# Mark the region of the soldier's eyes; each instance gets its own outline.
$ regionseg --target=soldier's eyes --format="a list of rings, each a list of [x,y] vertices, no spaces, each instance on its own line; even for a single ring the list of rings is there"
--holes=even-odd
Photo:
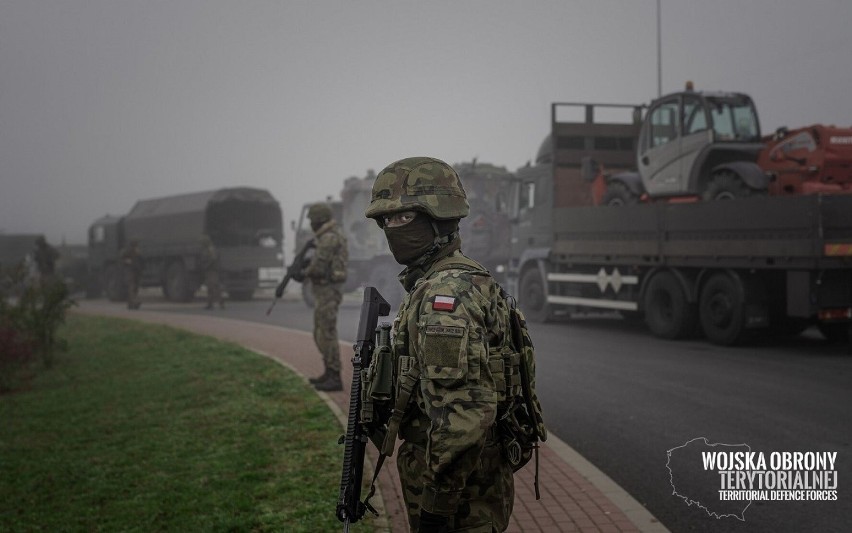
[[[405,225],[410,222],[416,217],[416,213],[412,212],[404,212],[402,213],[398,213],[388,216],[383,217],[384,227],[396,227]]]

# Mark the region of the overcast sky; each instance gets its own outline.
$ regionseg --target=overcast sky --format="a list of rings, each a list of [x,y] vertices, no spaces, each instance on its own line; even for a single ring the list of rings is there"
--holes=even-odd
[[[339,194],[344,179],[410,155],[430,155],[455,163],[476,158],[515,170],[534,156],[549,127],[549,104],[554,101],[642,103],[657,97],[656,0],[472,1],[242,1],[0,0],[0,232],[45,234],[51,242],[84,243],[87,226],[102,214],[124,214],[140,199],[240,185],[268,188],[281,203],[286,222],[297,216],[301,204]],[[756,101],[764,132],[820,122],[852,127],[852,40],[848,35],[852,12],[850,0],[662,0],[662,92],[679,90],[688,78],[700,89],[749,92]]]

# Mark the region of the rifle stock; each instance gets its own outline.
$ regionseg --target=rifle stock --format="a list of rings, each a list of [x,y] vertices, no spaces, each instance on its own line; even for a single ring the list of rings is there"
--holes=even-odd
[[[299,280],[301,270],[304,268],[305,258],[308,251],[315,247],[315,243],[313,239],[309,239],[303,246],[295,256],[284,277],[275,290],[275,296],[270,306],[266,311],[266,315],[269,315],[283,294],[290,280],[295,279]]]
[[[344,523],[344,531],[349,531],[349,525],[361,519],[369,506],[360,500],[365,450],[369,437],[367,429],[360,418],[362,391],[362,369],[369,367],[376,340],[376,329],[379,317],[388,315],[391,307],[375,287],[365,287],[353,359],[353,374],[346,434],[344,438],[345,446],[339,496],[336,512],[338,519]]]

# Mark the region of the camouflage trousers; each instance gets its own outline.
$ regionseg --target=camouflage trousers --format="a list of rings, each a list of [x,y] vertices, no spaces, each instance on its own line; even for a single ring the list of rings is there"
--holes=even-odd
[[[342,299],[342,293],[340,284],[333,284],[323,285],[311,284],[315,300],[314,315],[314,338],[316,346],[322,355],[325,366],[329,371],[339,373],[341,368],[338,340],[337,325],[338,309]]]
[[[127,271],[125,274],[125,282],[127,294],[127,304],[128,308],[135,308],[139,306],[140,302],[138,295],[139,285],[139,275],[132,271]]]
[[[514,502],[514,483],[512,470],[504,459],[500,446],[496,443],[488,443],[483,450],[478,466],[467,480],[456,515],[450,518],[450,532],[484,533],[501,532],[507,529]],[[409,524],[412,532],[419,531],[420,499],[424,485],[424,473],[427,468],[425,457],[425,449],[421,446],[408,442],[403,442],[399,448],[397,465],[408,515]]]
[[[218,271],[215,270],[205,271],[204,277],[204,281],[207,291],[207,306],[212,306],[217,303],[221,306],[224,303]]]

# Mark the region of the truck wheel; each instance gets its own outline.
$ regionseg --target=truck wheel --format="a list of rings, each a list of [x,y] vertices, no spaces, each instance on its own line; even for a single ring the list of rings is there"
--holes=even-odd
[[[726,200],[747,197],[757,192],[748,187],[734,172],[727,170],[716,171],[712,177],[702,195],[703,200],[707,201],[718,200]]]
[[[104,271],[103,284],[108,299],[115,302],[124,301],[126,298],[126,290],[119,269],[116,265],[108,265]]]
[[[608,184],[606,193],[602,196],[601,204],[605,206],[616,206],[633,205],[639,203],[639,197],[634,193],[623,183],[618,181],[613,182]]]
[[[538,269],[534,268],[526,271],[521,277],[520,284],[518,304],[526,317],[533,322],[542,323],[549,321],[551,317],[550,307],[548,303],[544,283]]]
[[[701,290],[699,307],[701,325],[706,337],[715,344],[727,346],[736,344],[742,341],[745,335],[745,310],[744,289],[737,280],[724,273],[713,274]]]
[[[689,302],[681,284],[671,272],[660,272],[650,280],[644,294],[644,312],[646,324],[655,336],[668,339],[676,339],[685,337],[695,332],[696,320],[695,306]]]
[[[164,292],[170,301],[179,302],[187,302],[194,296],[194,292],[190,286],[190,281],[184,264],[178,260],[170,264],[166,272],[166,290]]]
[[[307,307],[312,308],[315,306],[315,301],[313,293],[312,286],[310,280],[306,278],[301,284],[302,298]]]

